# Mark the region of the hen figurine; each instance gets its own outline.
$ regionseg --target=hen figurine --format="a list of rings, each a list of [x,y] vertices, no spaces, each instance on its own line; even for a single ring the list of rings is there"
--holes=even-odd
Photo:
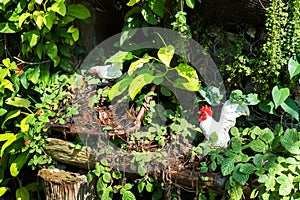
[[[226,148],[228,145],[229,140],[230,142],[230,137],[229,132],[230,128],[234,126],[236,122],[236,118],[237,118],[243,115],[249,115],[249,110],[247,106],[247,105],[236,103],[234,103],[229,100],[227,100],[224,104],[222,108],[222,109],[219,122],[215,121],[212,116],[213,113],[211,107],[206,105],[202,107],[199,111],[200,116],[199,120],[200,124],[200,127],[206,139],[207,140],[212,142],[211,137],[214,132],[217,136],[217,140],[218,141],[213,144],[214,147],[219,147]]]

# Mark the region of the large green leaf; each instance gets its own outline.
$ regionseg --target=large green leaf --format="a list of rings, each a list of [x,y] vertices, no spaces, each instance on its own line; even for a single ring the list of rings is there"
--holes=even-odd
[[[60,2],[55,2],[55,3],[51,5],[52,6],[47,9],[49,11],[53,11],[61,15],[61,16],[65,16],[66,12],[66,6],[64,2],[62,1],[58,1]]]
[[[223,176],[227,176],[227,175],[231,174],[234,169],[234,159],[232,158],[226,158],[222,163],[221,167],[221,171],[223,175]]]
[[[29,120],[34,117],[34,114],[30,114],[28,115],[24,118],[22,119],[20,123],[20,127],[22,132],[25,132],[29,130],[29,125],[28,120]]]
[[[16,97],[14,99],[10,98],[7,98],[5,102],[6,104],[11,105],[17,107],[21,107],[28,108],[30,106],[31,102],[28,100],[24,98]]]
[[[19,27],[22,27],[23,22],[29,17],[31,16],[31,14],[26,12],[27,13],[22,13],[20,17],[19,18],[19,23],[18,21],[19,25],[18,23]]]
[[[275,86],[272,90],[272,97],[275,105],[275,109],[276,108],[282,104],[288,97],[290,95],[290,91],[289,88],[283,88],[279,86]]]
[[[290,58],[288,65],[288,69],[290,77],[291,80],[292,78],[300,73],[300,64],[297,59],[296,57],[291,57],[293,58]]]
[[[300,153],[300,138],[299,134],[296,129],[287,129],[284,134],[280,139],[280,141],[284,148],[289,152],[293,154],[295,154],[299,155]]]
[[[5,79],[3,80],[2,80],[0,84],[0,88],[3,87],[10,90],[10,91],[14,92],[14,88],[12,83],[10,83],[12,82],[6,79]]]
[[[54,61],[56,59],[58,51],[58,48],[56,44],[52,41],[47,41],[44,46],[46,50],[47,55],[51,58],[50,59]]]
[[[80,4],[72,4],[68,6],[68,13],[69,15],[79,19],[86,19],[90,17],[91,15],[89,11],[84,5]]]
[[[20,113],[20,110],[14,110],[12,111],[11,111],[6,115],[4,120],[1,126],[2,129],[5,129],[5,124],[7,121],[20,115],[21,111]]]
[[[51,30],[53,25],[55,22],[57,17],[56,16],[55,12],[54,11],[50,11],[46,13],[44,17],[44,21],[43,21],[45,25],[48,29],[49,31]]]
[[[24,35],[23,40],[27,40],[29,43],[29,45],[30,47],[34,47],[38,42],[40,38],[40,32],[37,30],[33,30],[31,31],[25,32]]]
[[[17,157],[12,163],[10,167],[10,172],[13,177],[16,177],[19,173],[22,168],[26,162],[28,158],[28,154],[27,152],[23,152],[23,153],[18,155]]]
[[[234,174],[232,175],[234,180],[236,180],[239,184],[244,185],[246,184],[249,178],[249,174],[245,174],[239,171],[240,170],[236,170],[232,173]]]
[[[15,135],[12,133],[2,133],[4,134],[0,134],[0,142],[8,140],[14,137]]]
[[[250,147],[253,151],[258,152],[265,153],[268,147],[263,141],[259,139],[254,139],[256,140],[253,140],[249,143]]]
[[[198,91],[200,87],[198,76],[196,70],[192,67],[186,64],[179,64],[175,69],[181,77],[183,77],[188,81],[184,83],[182,83],[183,87],[187,90],[194,91]]]
[[[173,57],[175,51],[174,46],[170,45],[166,46],[168,47],[163,47],[159,49],[158,53],[158,57],[168,68],[170,65],[170,63]]]
[[[138,92],[140,92],[143,87],[148,84],[152,82],[155,77],[149,74],[141,74],[132,80],[132,82],[129,87],[128,91],[131,98],[132,99],[134,99]]]
[[[20,187],[22,188],[18,188],[16,191],[16,200],[30,200],[30,196],[28,190],[24,187]]]
[[[30,80],[33,84],[37,84],[39,80],[40,72],[40,68],[38,67],[34,67],[36,68],[32,68],[28,70],[27,75],[28,80]]]
[[[141,58],[131,63],[131,64],[128,70],[128,74],[131,75],[132,75],[132,74],[136,69],[141,68],[144,64],[149,62],[149,61],[153,58],[148,55],[144,55],[143,58]]]
[[[7,191],[10,189],[7,187],[0,187],[0,197],[4,195],[6,192]]]
[[[142,8],[141,13],[146,21],[147,22],[152,25],[156,25],[158,22],[153,13],[148,6],[144,5]]]
[[[124,60],[129,53],[130,52],[119,51],[116,53],[108,59],[104,62],[106,63],[123,63]]]
[[[19,31],[16,25],[16,24],[8,22],[4,22],[0,23],[0,33],[15,33]]]
[[[149,6],[152,11],[160,17],[163,17],[164,13],[164,0],[149,0],[148,3]]]
[[[279,106],[283,107],[281,108],[288,113],[298,121],[299,121],[299,109],[297,105],[293,99],[289,98],[288,98]]]
[[[259,105],[260,110],[264,111],[264,112],[276,115],[274,107],[275,107],[273,102],[268,100],[264,100],[266,101],[261,102]]]
[[[117,95],[118,96],[124,92],[130,84],[132,80],[130,77],[128,77],[118,82],[110,88],[108,96],[110,100],[114,99]]]

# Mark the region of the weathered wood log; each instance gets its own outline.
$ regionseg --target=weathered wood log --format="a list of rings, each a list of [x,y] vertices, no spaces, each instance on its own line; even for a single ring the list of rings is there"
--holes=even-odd
[[[63,170],[53,169],[52,170],[48,169],[41,169],[38,173],[38,179],[42,184],[44,189],[46,200],[93,200],[97,198],[96,193],[94,186],[94,183],[88,183],[87,180],[86,175],[77,173],[68,172]]]
[[[194,190],[201,186],[209,188],[219,193],[224,193],[224,185],[228,177],[223,177],[218,173],[201,173],[196,170],[192,172],[190,169],[186,169],[182,163],[177,158],[172,155],[168,157],[164,158],[164,166],[157,166],[161,163],[156,163],[156,165],[152,163],[145,163],[144,167],[152,175],[158,180],[169,182]],[[100,162],[101,155],[88,147],[84,146],[79,150],[74,148],[74,145],[71,143],[63,140],[52,138],[47,138],[47,145],[45,149],[46,153],[56,160],[63,163],[81,168],[88,169],[94,169],[96,162]],[[119,168],[122,172],[122,169],[128,169],[128,165],[133,165],[130,167],[137,167],[130,162],[133,156],[128,153],[119,164]],[[105,159],[110,163],[116,162],[116,157],[113,155],[106,155]]]

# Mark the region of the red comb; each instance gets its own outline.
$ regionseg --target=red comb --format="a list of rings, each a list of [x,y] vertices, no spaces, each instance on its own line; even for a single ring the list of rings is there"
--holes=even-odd
[[[207,119],[207,115],[210,116],[212,116],[212,110],[210,106],[204,105],[204,107],[203,105],[199,111],[200,116],[199,120],[200,122],[205,120]]]

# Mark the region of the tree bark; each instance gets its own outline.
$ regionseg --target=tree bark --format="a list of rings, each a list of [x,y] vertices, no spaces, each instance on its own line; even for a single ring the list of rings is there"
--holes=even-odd
[[[84,175],[77,173],[68,172],[61,170],[56,169],[52,170],[48,169],[41,169],[38,173],[38,179],[42,184],[44,189],[46,200],[93,200],[97,198],[94,186],[94,183],[88,183],[87,180],[86,175]]]

